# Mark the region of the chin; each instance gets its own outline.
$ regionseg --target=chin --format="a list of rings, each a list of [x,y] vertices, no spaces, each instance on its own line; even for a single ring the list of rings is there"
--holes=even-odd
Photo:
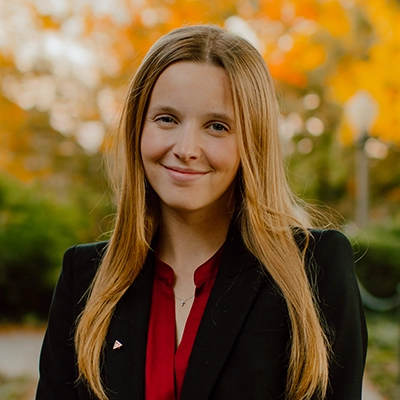
[[[178,202],[174,203],[164,203],[165,207],[169,209],[173,210],[177,212],[181,212],[185,213],[190,212],[194,212],[202,210],[206,208],[199,205],[193,204],[193,202],[189,203]]]
[[[176,201],[162,201],[163,207],[161,208],[169,209],[181,213],[191,213],[200,212],[204,215],[208,214],[212,215],[223,216],[224,212],[220,210],[227,210],[226,204],[222,205],[217,202],[211,203],[201,202],[197,201],[200,199],[186,199],[183,201],[180,199]]]

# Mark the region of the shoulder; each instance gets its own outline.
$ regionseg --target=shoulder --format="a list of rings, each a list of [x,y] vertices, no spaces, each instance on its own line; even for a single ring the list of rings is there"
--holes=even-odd
[[[337,277],[344,275],[342,274],[354,273],[354,255],[352,245],[346,236],[338,230],[309,230],[311,237],[310,243],[308,251],[309,258],[312,262],[317,264],[325,273],[334,272]]]
[[[71,263],[75,265],[83,265],[98,264],[101,260],[106,248],[108,244],[108,241],[101,242],[76,245],[67,249],[64,255],[64,262]]]
[[[103,242],[84,244],[74,246],[67,249],[64,255],[63,262],[64,268],[71,269],[71,272],[76,269],[96,269],[100,263],[104,253],[107,247],[108,243],[107,241],[103,241]]]
[[[351,245],[348,239],[344,234],[337,230],[310,229],[309,232],[315,245],[315,249],[330,248],[344,248],[351,251]]]
[[[310,244],[307,250],[307,269],[312,283],[317,285],[320,296],[328,304],[336,304],[341,301],[350,301],[359,304],[359,292],[354,265],[354,254],[352,246],[347,237],[341,232],[334,230],[310,230],[311,238]]]
[[[311,236],[310,249],[315,259],[323,261],[329,261],[333,257],[337,261],[349,261],[353,262],[353,257],[354,255],[352,245],[346,236],[338,230],[314,230],[309,231]]]
[[[67,286],[72,287],[73,292],[80,296],[84,294],[92,281],[101,262],[104,253],[107,247],[108,241],[93,243],[76,245],[67,249],[63,258],[63,265],[59,281],[59,285],[62,281]]]
[[[346,236],[338,230],[309,229],[308,241],[306,240],[306,236],[303,231],[295,229],[294,236],[299,249],[303,251],[307,244],[306,255],[307,264],[313,265],[314,263],[326,268],[333,264],[338,265],[354,265],[354,255],[352,245]]]

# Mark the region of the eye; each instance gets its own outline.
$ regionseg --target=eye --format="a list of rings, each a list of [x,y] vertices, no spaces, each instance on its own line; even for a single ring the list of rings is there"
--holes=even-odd
[[[155,121],[160,123],[167,124],[173,124],[175,122],[173,118],[169,116],[160,116],[156,118],[155,117]]]
[[[216,122],[209,125],[209,128],[216,132],[227,132],[229,130],[228,127],[221,123]]]

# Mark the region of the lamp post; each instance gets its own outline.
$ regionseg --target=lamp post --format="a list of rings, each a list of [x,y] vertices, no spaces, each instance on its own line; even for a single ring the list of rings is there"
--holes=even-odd
[[[378,114],[378,105],[372,96],[366,90],[358,90],[345,104],[344,109],[345,115],[353,132],[353,136],[356,148],[355,161],[355,178],[356,190],[355,213],[355,222],[360,228],[364,228],[368,225],[369,195],[369,182],[368,159],[365,153],[365,144],[368,139],[371,127],[375,121]]]

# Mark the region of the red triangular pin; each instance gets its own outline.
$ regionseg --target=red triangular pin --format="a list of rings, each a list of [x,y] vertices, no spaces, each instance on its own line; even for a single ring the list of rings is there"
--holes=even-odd
[[[113,350],[119,349],[123,346],[122,343],[121,343],[117,340],[116,339],[113,346]]]

